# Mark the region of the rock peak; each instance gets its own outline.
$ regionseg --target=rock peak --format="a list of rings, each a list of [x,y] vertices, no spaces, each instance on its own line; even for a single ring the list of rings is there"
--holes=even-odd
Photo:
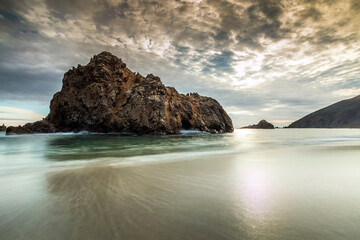
[[[109,59],[122,60],[120,59],[116,56],[109,52],[105,51],[102,52],[93,56],[93,58],[103,59],[106,58],[104,59]]]
[[[95,55],[91,58],[90,63],[97,64],[114,65],[123,64],[122,59],[121,59],[109,52],[105,51],[104,51],[100,53],[96,55]]]
[[[117,56],[116,56],[111,53],[107,51],[103,51],[98,54],[94,56],[108,56],[117,58]]]

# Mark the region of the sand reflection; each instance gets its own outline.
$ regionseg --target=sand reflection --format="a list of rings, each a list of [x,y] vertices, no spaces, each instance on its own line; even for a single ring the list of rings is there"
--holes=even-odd
[[[243,172],[241,179],[243,191],[242,192],[242,198],[248,212],[252,215],[258,217],[262,217],[266,214],[268,205],[269,195],[269,190],[270,186],[269,179],[265,172],[261,169],[254,168],[248,171]]]
[[[198,165],[193,162],[180,162],[176,163],[130,167],[113,167],[105,165],[95,165],[48,174],[48,190],[53,199],[53,206],[59,215],[67,219],[60,224],[65,224],[64,228],[63,239],[183,239],[190,235],[194,239],[229,239],[228,235],[240,232],[237,227],[229,223],[235,222],[231,213],[232,209],[224,205],[225,189],[221,187],[223,183],[221,179],[216,177],[219,170],[219,165],[212,165],[204,161],[199,161]],[[202,171],[198,172],[200,166]]]
[[[139,222],[145,216],[151,216],[152,208],[150,200],[140,196],[147,196],[151,199],[151,194],[152,188],[148,188],[146,184],[142,185],[138,185],[140,176],[135,172],[130,169],[114,168],[106,166],[93,166],[80,169],[74,169],[48,175],[48,188],[50,193],[54,195],[57,208],[68,218],[67,225],[68,223],[65,239],[112,239],[117,236],[121,236],[133,239],[141,239],[141,227]],[[131,180],[132,184],[128,184]]]
[[[234,181],[235,185],[234,189],[235,193],[234,196],[237,201],[241,202],[241,205],[239,205],[240,210],[244,210],[249,218],[260,221],[270,212],[271,204],[271,196],[274,188],[272,179],[269,171],[263,163],[259,163],[259,159],[248,159],[244,161],[240,158],[235,164],[234,170],[237,177],[237,181]]]

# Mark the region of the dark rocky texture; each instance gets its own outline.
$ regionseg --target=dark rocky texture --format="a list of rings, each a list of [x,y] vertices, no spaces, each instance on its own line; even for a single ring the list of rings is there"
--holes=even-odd
[[[360,128],[360,96],[358,96],[353,98],[341,101],[319,110],[308,115],[294,122],[287,127],[292,128]]]
[[[6,129],[6,133],[7,135],[20,134],[24,134],[43,133],[52,133],[56,132],[56,128],[50,123],[47,120],[43,119],[45,120],[35,122],[33,123],[28,123],[23,126],[14,127],[10,126]]]
[[[176,134],[182,129],[192,129],[214,133],[223,132],[233,132],[232,121],[217,101],[211,98],[201,96],[196,93],[191,93],[186,95],[180,94],[173,88],[164,86],[159,77],[150,74],[145,77],[128,69],[122,60],[108,52],[102,52],[91,59],[89,64],[72,69],[64,74],[62,90],[55,94],[50,104],[50,113],[44,120],[31,124],[27,124],[20,128],[11,128],[8,133],[39,132],[66,132],[70,131],[111,132],[143,134]]]
[[[6,131],[6,127],[4,123],[1,127],[0,125],[0,132]]]
[[[243,127],[241,128],[244,129],[274,129],[274,125],[270,123],[265,120],[261,120],[258,124],[251,125]]]

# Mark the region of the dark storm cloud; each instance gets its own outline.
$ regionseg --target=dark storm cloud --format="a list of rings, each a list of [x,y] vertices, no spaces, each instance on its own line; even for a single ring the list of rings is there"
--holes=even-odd
[[[316,7],[312,6],[300,12],[301,19],[299,20],[303,21],[309,19],[309,18],[314,21],[319,21],[321,19],[322,15],[322,14]]]
[[[94,12],[93,19],[97,27],[97,30],[100,30],[103,26],[107,27],[108,25],[111,29],[112,32],[113,24],[115,21],[119,21],[121,27],[127,30],[129,35],[133,35],[130,31],[131,26],[132,27],[136,29],[136,25],[132,24],[131,25],[121,24],[124,22],[132,22],[137,20],[137,15],[136,17],[135,11],[128,3],[127,1],[124,1],[115,5],[111,5],[106,2],[107,1],[103,1],[98,5],[100,6],[98,10]]]
[[[22,21],[25,21],[20,17],[22,16],[17,15],[17,14],[5,11],[1,11],[0,9],[0,15],[3,19],[4,20],[7,22],[18,23]]]
[[[344,35],[338,33],[339,31],[337,27],[335,26],[327,26],[325,27],[321,27],[312,33],[306,36],[299,37],[296,41],[300,44],[306,42],[307,42],[315,46],[318,50],[336,45],[337,44],[344,44],[348,46],[352,43],[354,43],[358,41],[358,34],[354,32]]]
[[[2,0],[0,3],[0,11],[11,15],[15,15],[15,18],[19,20],[22,20],[21,15],[20,17],[17,13],[16,15],[16,10],[22,9],[28,7],[29,7],[27,3],[28,2],[22,1],[4,0]]]
[[[230,39],[229,32],[223,31],[225,30],[221,30],[215,35],[214,40],[219,41],[228,41]]]
[[[54,77],[57,79],[61,79],[61,74],[55,74],[51,72],[35,73],[27,70],[21,69],[17,69],[17,72],[10,69],[7,69],[0,65],[0,73],[1,71],[0,80],[0,100],[9,99],[21,100],[25,98],[28,100],[47,101],[49,100],[49,96],[53,94],[59,90],[59,85],[61,84],[56,84],[55,81],[51,81]]]
[[[189,43],[193,42],[198,43],[203,43],[203,46],[205,46],[209,47],[209,43],[212,39],[212,35],[206,32],[196,29],[193,28],[189,26],[186,26],[176,37],[175,41],[178,42],[185,43]],[[201,45],[198,46],[201,47]]]
[[[15,25],[13,21],[9,24],[4,24],[0,28],[10,41],[0,41],[0,100],[13,99],[27,99],[48,100],[50,93],[60,86],[53,81],[54,77],[59,77],[59,74],[54,74],[53,69],[45,69],[37,68],[37,64],[44,65],[42,55],[42,46],[37,44],[42,43],[47,44],[33,25],[22,20]],[[17,22],[19,17],[13,20]]]
[[[264,36],[275,40],[283,36],[288,30],[282,28],[281,23],[279,18],[280,18],[283,12],[283,8],[280,1],[274,1],[258,0],[246,10],[246,12],[250,21],[248,22],[247,27],[249,29],[250,37],[254,39],[258,39],[260,37]],[[263,14],[266,17],[262,17]]]
[[[215,40],[225,41],[226,40],[237,45],[237,47],[248,47],[256,49],[261,47],[260,38],[265,37],[275,40],[279,38],[288,32],[288,29],[282,27],[279,19],[283,12],[283,7],[279,1],[264,0],[250,1],[251,5],[247,7],[226,1],[210,0],[207,2],[216,9],[216,13],[220,16],[220,24],[217,35],[215,35]],[[229,38],[231,32],[235,37],[235,39]]]
[[[267,18],[273,20],[271,21],[276,21],[280,17],[283,12],[281,1],[267,0],[258,0],[257,2],[257,6],[261,11]]]
[[[235,4],[228,1],[220,0],[208,0],[207,2],[210,6],[214,8],[216,13],[219,15],[220,25],[221,23],[220,28],[224,31],[238,30],[238,29],[242,28],[244,23],[243,22],[242,14],[245,8],[240,5]]]
[[[85,13],[89,10],[89,8],[93,7],[94,3],[99,2],[99,1],[78,0],[75,1],[65,0],[60,1],[56,0],[44,0],[45,3],[52,16],[54,16],[64,20],[66,15],[71,16],[76,16],[80,14],[81,15]]]

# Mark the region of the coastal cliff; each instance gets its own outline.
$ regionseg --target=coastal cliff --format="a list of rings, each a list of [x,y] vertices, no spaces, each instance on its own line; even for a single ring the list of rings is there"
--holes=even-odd
[[[294,122],[287,127],[290,128],[360,128],[360,96],[358,96],[353,98],[341,101],[319,110],[312,113]]]
[[[158,77],[150,74],[145,77],[130,70],[122,60],[108,52],[103,52],[94,56],[86,66],[79,65],[65,73],[61,91],[56,93],[50,103],[50,113],[44,120],[17,127],[9,127],[6,134],[66,132],[75,131],[132,133],[137,134],[176,134],[182,129],[191,129],[214,133],[229,132],[234,131],[231,119],[217,101],[209,97],[203,97],[196,93],[184,94],[178,93],[175,88],[165,86]]]

